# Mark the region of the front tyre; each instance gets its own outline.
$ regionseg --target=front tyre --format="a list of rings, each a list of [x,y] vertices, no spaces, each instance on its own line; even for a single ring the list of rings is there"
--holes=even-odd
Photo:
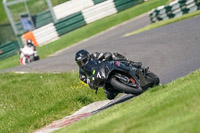
[[[29,58],[25,58],[25,64],[29,64],[30,63],[30,59]]]
[[[149,83],[149,85],[147,86],[151,87],[159,85],[160,81],[159,77],[155,74],[151,72],[149,74],[148,72],[145,76],[145,78]]]
[[[114,89],[118,90],[117,91],[125,93],[130,94],[138,95],[142,93],[143,91],[141,87],[136,87],[138,88],[131,87],[127,85],[126,85],[123,83],[119,81],[114,77],[113,76],[110,80],[110,83]]]

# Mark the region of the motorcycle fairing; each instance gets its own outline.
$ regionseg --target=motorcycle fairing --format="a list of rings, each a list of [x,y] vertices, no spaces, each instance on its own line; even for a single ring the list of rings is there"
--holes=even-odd
[[[90,87],[94,88],[98,88],[100,86],[104,85],[108,80],[114,73],[124,73],[128,74],[135,80],[138,85],[140,85],[137,77],[135,76],[136,74],[137,69],[135,67],[131,67],[127,65],[126,65],[124,61],[109,61],[101,62],[96,59],[95,59],[91,61],[84,67],[84,70],[89,78],[90,80]]]

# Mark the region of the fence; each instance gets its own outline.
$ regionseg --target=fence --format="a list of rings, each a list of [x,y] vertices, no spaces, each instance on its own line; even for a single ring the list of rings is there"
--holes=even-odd
[[[36,28],[39,28],[43,26],[53,22],[53,17],[52,19],[51,13],[48,9],[47,11],[45,11],[36,15],[35,17],[35,21],[34,21]]]
[[[138,4],[144,2],[144,0],[72,0],[61,4],[54,7],[53,8],[53,13],[55,14],[56,20],[58,22],[52,23],[53,19],[50,11],[48,10],[34,16],[33,22],[35,23],[35,28],[39,28],[32,31],[33,36],[36,41],[37,45],[41,46],[53,41],[57,40],[60,36],[69,32],[77,29],[85,25],[111,15],[124,10],[130,7]],[[21,32],[19,33],[24,33],[21,23],[17,23],[17,29]],[[21,36],[22,40],[28,39],[23,37],[23,35],[28,34],[26,33]],[[17,46],[16,49],[18,49]]]
[[[20,47],[19,46],[18,42],[16,41],[11,41],[13,42],[8,42],[4,44],[0,45],[0,60],[5,59],[11,56],[16,54],[18,51]]]
[[[116,13],[124,10],[130,7],[138,4],[144,2],[144,0],[72,0],[61,4],[54,7],[53,8],[57,22],[54,23],[50,28],[54,27],[55,28],[58,35],[57,37],[56,34],[54,30],[53,33],[55,36],[51,35],[53,36],[48,35],[48,39],[45,40],[45,35],[49,34],[48,26],[46,26],[45,30],[42,35],[44,35],[43,39],[38,39],[43,37],[39,36],[39,35],[35,37],[38,45],[40,46],[52,41],[59,38],[58,37],[59,35],[60,36],[79,28],[87,24],[94,22],[98,20]],[[34,36],[35,34],[35,30],[33,30]],[[76,8],[71,8],[74,7]]]
[[[150,13],[149,11],[149,16],[151,20],[152,23],[163,20],[166,20],[172,18],[181,16],[185,14],[193,12],[200,9],[200,1],[196,0],[177,0],[172,2],[168,5],[160,6],[160,7],[153,9]]]
[[[62,4],[58,5],[54,7],[53,6],[53,10],[55,14],[56,19],[58,20],[65,17],[78,12],[86,8],[93,6],[94,4],[92,0],[73,0],[66,2]]]
[[[93,1],[95,5],[105,1],[107,0],[93,0]]]
[[[115,6],[118,12],[119,12],[131,7],[141,3],[145,1],[143,0],[114,0]]]
[[[65,18],[60,20],[54,24],[55,27],[57,32],[59,35],[60,36],[69,32],[85,25],[86,25],[86,21],[85,23],[84,18],[81,12],[76,12],[78,13],[75,13],[66,17]]]
[[[117,13],[117,11],[113,2],[114,1],[108,0],[107,1],[100,3],[89,8],[82,10],[83,14],[84,17],[87,24],[88,24],[95,21],[110,15]]]
[[[44,26],[40,28],[33,31],[33,34],[38,45],[40,46],[56,40],[59,39],[58,34],[56,31],[56,30],[53,23],[51,23],[49,24]]]

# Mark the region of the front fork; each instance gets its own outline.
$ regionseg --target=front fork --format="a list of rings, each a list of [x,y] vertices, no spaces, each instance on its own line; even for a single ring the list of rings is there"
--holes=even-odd
[[[144,71],[143,73],[143,69],[140,69],[130,66],[129,72],[131,76],[132,76],[136,83],[139,87],[148,85],[148,81],[146,80],[145,75],[146,72]],[[144,70],[148,70],[148,68],[146,69],[145,67]],[[136,76],[137,75],[139,76]]]

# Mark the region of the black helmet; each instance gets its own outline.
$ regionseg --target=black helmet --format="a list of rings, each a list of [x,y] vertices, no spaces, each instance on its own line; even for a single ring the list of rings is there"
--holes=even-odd
[[[76,53],[75,58],[76,63],[80,66],[78,67],[82,67],[89,61],[90,57],[89,52],[86,50],[82,50],[84,49],[80,50]]]

